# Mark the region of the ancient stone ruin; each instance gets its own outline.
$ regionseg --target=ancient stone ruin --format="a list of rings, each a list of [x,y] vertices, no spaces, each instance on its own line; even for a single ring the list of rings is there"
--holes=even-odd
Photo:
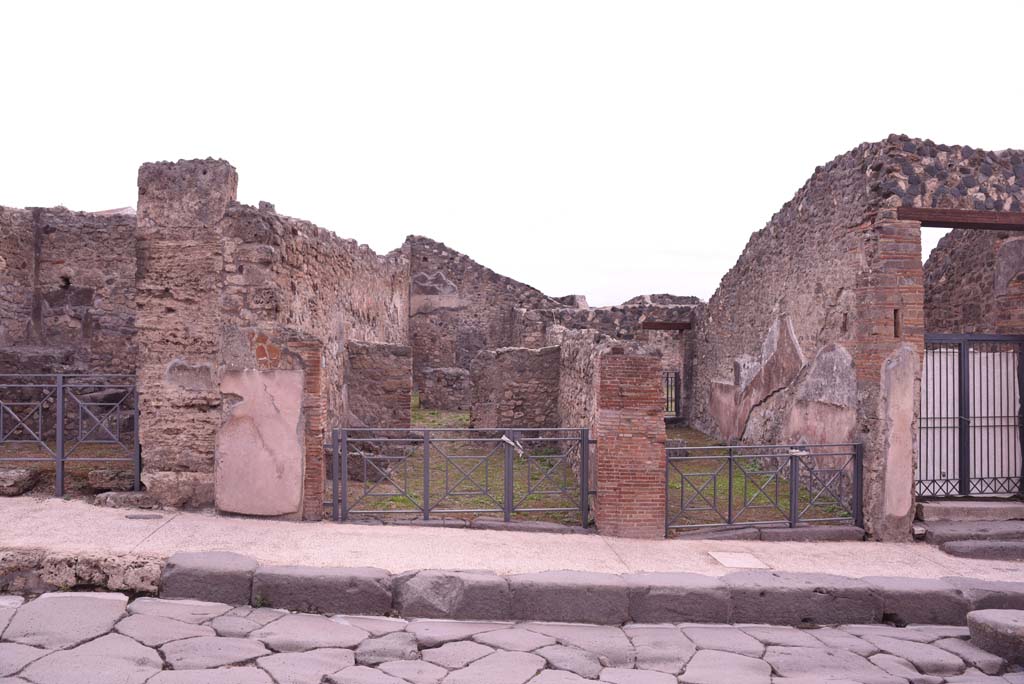
[[[137,377],[143,485],[161,503],[256,515],[322,519],[328,465],[324,450],[333,428],[408,428],[414,396],[427,409],[467,411],[476,428],[589,428],[594,445],[595,518],[602,533],[661,537],[665,532],[666,416],[726,444],[860,444],[863,456],[863,524],[872,538],[898,540],[909,538],[918,458],[925,333],[1024,333],[1023,151],[988,152],[896,136],[861,146],[818,168],[804,187],[750,241],[709,302],[673,295],[639,296],[614,307],[589,307],[581,295],[553,297],[492,271],[439,242],[414,235],[386,256],[305,221],[280,215],[267,202],[253,208],[236,202],[237,174],[225,161],[199,160],[142,165],[136,212],[78,213],[62,209],[0,209],[0,373],[123,373]],[[920,257],[921,225],[957,226],[924,265]]]

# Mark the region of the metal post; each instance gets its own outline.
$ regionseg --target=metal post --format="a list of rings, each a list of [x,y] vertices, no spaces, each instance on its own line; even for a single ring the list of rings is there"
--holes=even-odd
[[[864,448],[862,443],[858,443],[854,445],[854,453],[853,494],[853,512],[855,526],[863,528],[864,519],[863,514],[863,462]]]
[[[734,522],[734,506],[733,502],[734,492],[733,485],[734,471],[734,464],[733,451],[730,447],[728,451],[727,463],[728,479],[727,523],[731,526]]]
[[[579,473],[580,485],[580,498],[581,526],[587,527],[589,523],[589,491],[590,487],[589,476],[589,428],[582,428],[580,438],[580,469]]]
[[[64,494],[64,460],[65,456],[64,449],[64,378],[63,374],[58,374],[56,378],[56,451],[55,456],[56,460],[55,464],[56,474],[56,496],[61,498]]]
[[[347,429],[341,429],[340,460],[340,471],[341,475],[339,483],[339,478],[335,478],[334,486],[336,492],[340,485],[340,509],[337,520],[344,521],[348,519],[348,440]],[[339,472],[338,456],[338,450],[335,450],[335,473]]]
[[[665,535],[667,538],[670,532],[670,527],[672,519],[670,505],[670,496],[671,462],[669,453],[666,449],[665,472],[665,492],[664,523]],[[681,505],[680,517],[682,514],[682,496],[681,499]]]
[[[332,518],[335,522],[340,520],[339,495],[339,447],[338,430],[333,428],[332,433],[331,455],[332,454],[331,472],[332,484]]]
[[[133,415],[134,437],[134,472],[133,491],[137,492],[141,490],[141,447],[139,439],[140,431],[139,418],[140,420],[139,397],[137,383],[134,388],[134,402]]]
[[[679,371],[675,371],[674,376],[674,413],[676,418],[681,417],[681,374]]]
[[[959,491],[960,495],[966,496],[970,494],[971,461],[970,424],[970,390],[969,343],[964,341],[959,344],[959,366],[958,373],[959,395]]]
[[[506,431],[504,445],[504,485],[503,508],[505,522],[510,522],[512,513],[514,492],[513,483],[513,467],[514,467],[512,442],[515,438],[515,433],[510,431]]]
[[[790,454],[790,467],[789,500],[789,524],[791,528],[796,528],[799,511],[799,457],[794,454]]]
[[[423,500],[422,504],[423,520],[429,520],[430,512],[431,508],[430,503],[430,477],[431,473],[430,466],[430,436],[428,430],[424,430],[423,435]]]
[[[1017,345],[1016,352],[1014,358],[1017,365],[1018,418],[1018,433],[1019,445],[1024,449],[1024,357],[1024,342]],[[1018,492],[1020,494],[1024,494],[1024,468],[1022,468]],[[1024,460],[1024,454],[1021,459]]]

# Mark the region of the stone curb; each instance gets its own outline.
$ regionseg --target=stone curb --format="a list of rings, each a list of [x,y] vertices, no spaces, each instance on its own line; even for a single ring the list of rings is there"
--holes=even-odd
[[[969,611],[995,607],[1024,609],[1024,582],[985,581],[966,578],[921,579],[894,577],[850,578],[836,575],[766,571],[742,571],[718,577],[682,572],[618,574],[560,571],[504,576],[482,571],[419,570],[396,575],[375,568],[320,568],[293,566],[262,566],[242,555],[210,552],[174,554],[164,567],[159,596],[267,606],[302,611],[444,619],[575,622],[602,624],[688,622],[725,623],[762,623],[784,625],[891,623],[902,624],[966,624]]]

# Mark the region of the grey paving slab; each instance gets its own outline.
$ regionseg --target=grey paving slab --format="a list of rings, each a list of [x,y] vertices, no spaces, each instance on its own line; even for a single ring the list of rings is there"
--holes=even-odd
[[[438,684],[448,675],[448,670],[434,664],[420,660],[401,660],[382,663],[378,666],[379,670],[389,675],[413,684]]]
[[[928,643],[940,638],[931,633],[916,629],[902,628],[886,625],[868,624],[870,625],[846,625],[839,628],[844,631],[865,639],[869,637],[884,637],[920,643]]]
[[[764,644],[738,628],[731,626],[685,626],[682,631],[698,648],[724,651],[757,658],[761,656],[765,650]]]
[[[25,601],[23,596],[12,594],[0,594],[0,608],[19,608]]]
[[[892,675],[872,663],[866,658],[851,652],[830,648],[814,648],[779,646],[768,646],[763,660],[780,676],[822,681],[834,679],[848,679],[866,684],[906,684],[906,680]]]
[[[822,647],[823,643],[812,635],[814,630],[802,630],[787,626],[761,625],[746,625],[737,625],[744,632],[766,645],[817,647]]]
[[[473,640],[496,649],[510,651],[533,651],[542,647],[557,644],[556,638],[518,627],[492,631],[474,635]]]
[[[171,670],[160,672],[146,684],[275,684],[271,677],[261,669],[254,667],[233,667],[201,670],[185,670],[177,671]]]
[[[16,612],[16,608],[12,607],[4,607],[0,606],[0,636],[1,636],[12,618]]]
[[[108,633],[125,613],[127,598],[119,594],[93,593],[74,594],[46,594],[18,608],[3,635],[4,640],[50,649],[66,648]]]
[[[940,684],[944,681],[943,677],[922,674],[908,661],[897,656],[886,653],[878,653],[869,658],[870,662],[893,676],[907,680],[911,684]]]
[[[377,669],[357,665],[327,676],[324,681],[330,684],[408,684],[403,680],[389,675]]]
[[[342,615],[333,615],[331,619],[342,624],[348,624],[357,627],[366,631],[372,636],[376,637],[395,632],[405,630],[408,625],[408,620],[397,618],[371,616],[351,615]]]
[[[635,650],[636,668],[658,671],[678,675],[696,651],[694,643],[684,635],[682,631],[673,625],[660,626],[646,625],[629,625],[622,629],[630,640]]]
[[[15,674],[29,664],[52,652],[49,650],[16,643],[0,643],[0,677],[11,675]]]
[[[531,653],[498,651],[474,662],[462,669],[452,672],[443,680],[444,684],[481,684],[485,681],[489,684],[525,684],[544,668],[546,661],[541,657]]]
[[[160,616],[135,614],[120,620],[115,627],[116,631],[137,641],[147,646],[156,647],[168,642],[186,638],[217,635],[214,629],[205,625],[199,625],[183,622]]]
[[[808,630],[808,633],[828,647],[842,650],[846,650],[861,656],[866,657],[876,653],[880,650],[874,645],[854,635],[837,628],[829,627]]]
[[[218,636],[231,637],[246,637],[254,631],[262,627],[260,623],[245,617],[226,615],[212,619],[207,625],[215,631]]]
[[[562,644],[576,647],[594,653],[605,667],[633,667],[635,660],[635,654],[632,644],[620,627],[556,623],[525,623],[523,627],[552,637]]]
[[[247,605],[251,599],[252,582],[258,563],[250,557],[228,551],[203,551],[199,552],[176,552],[169,558],[162,572],[160,584],[160,597],[165,598],[185,598],[239,605]]]
[[[261,641],[276,652],[305,651],[320,648],[354,648],[369,636],[367,632],[354,626],[340,624],[322,615],[298,614],[288,614],[251,633],[248,638]]]
[[[961,675],[945,678],[946,684],[1004,684],[1008,681],[1008,677],[993,676],[987,675],[980,671],[972,669],[969,669]]]
[[[612,684],[676,684],[677,680],[675,676],[663,672],[621,668],[605,668],[602,672],[599,679],[603,682],[608,682]]]
[[[208,602],[188,599],[172,600],[144,597],[135,600],[128,604],[128,612],[134,614],[152,615],[169,618],[183,622],[198,624],[202,623],[229,612],[232,608],[228,604],[216,602]]]
[[[195,637],[165,644],[161,649],[167,662],[176,670],[216,668],[251,661],[271,653],[258,641],[248,639],[224,637]]]
[[[678,680],[683,684],[722,684],[726,682],[730,684],[771,684],[771,667],[764,661],[733,653],[711,650],[701,650],[696,653]]]
[[[406,630],[415,635],[421,647],[431,648],[450,641],[459,641],[472,638],[476,634],[508,628],[510,623],[477,622],[471,621],[460,622],[443,620],[416,620],[408,624]]]
[[[939,639],[950,638],[967,639],[971,636],[967,625],[910,625],[907,629],[932,637],[932,642]]]
[[[956,638],[944,638],[933,642],[933,646],[949,651],[961,659],[969,666],[977,669],[989,675],[999,674],[1006,668],[1006,661],[1000,656],[990,653],[967,641]]]
[[[595,653],[572,646],[558,644],[538,649],[535,653],[546,659],[551,667],[558,670],[567,671],[588,679],[596,679],[604,667]]]
[[[569,672],[553,670],[544,670],[530,680],[528,684],[588,684],[591,680]],[[0,684],[4,684],[1,680]]]
[[[162,670],[163,662],[156,650],[141,645],[129,638],[119,634],[109,634],[68,650],[55,652],[28,665],[19,675],[35,684],[123,684],[142,684]]]
[[[323,648],[297,653],[282,653],[262,657],[257,660],[257,664],[271,675],[277,684],[307,684],[311,682],[319,682],[325,676],[342,670],[355,664],[354,652],[348,649]]]
[[[367,639],[361,642],[355,650],[356,663],[363,665],[377,665],[384,662],[400,660],[413,660],[419,658],[418,644],[414,635],[403,631]]]
[[[922,673],[943,676],[951,676],[961,674],[965,668],[964,662],[957,656],[949,652],[926,643],[921,643],[882,636],[865,636],[864,638],[880,648],[884,652],[901,657],[910,662]]]
[[[423,660],[450,670],[460,669],[466,667],[471,663],[495,652],[493,648],[471,641],[457,641],[446,643],[438,647],[423,650],[421,656]]]

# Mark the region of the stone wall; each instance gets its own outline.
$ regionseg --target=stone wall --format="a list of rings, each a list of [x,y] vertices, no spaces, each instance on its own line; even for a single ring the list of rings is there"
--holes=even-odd
[[[346,371],[348,402],[352,424],[385,428],[409,428],[411,423],[412,357],[409,346],[366,342],[348,341],[347,346],[348,367]]]
[[[562,305],[533,288],[498,274],[440,243],[423,237],[410,236],[405,245],[409,255],[411,278],[409,304],[409,339],[413,350],[414,386],[420,390],[425,386],[424,377],[428,368],[468,368],[478,351],[517,345],[511,319],[514,308],[554,308]]]
[[[1001,299],[1009,293],[1014,282],[1024,280],[1024,238],[1018,233],[1001,231],[954,229],[942,238],[924,265],[925,289],[925,328],[928,333],[995,333],[1000,327],[1000,317],[1005,307]]]
[[[210,504],[216,472],[218,506],[236,512],[277,516],[287,511],[315,518],[321,514],[324,479],[323,445],[330,427],[349,425],[352,419],[346,397],[358,403],[346,385],[346,344],[361,341],[393,345],[407,342],[408,260],[401,249],[385,257],[309,223],[277,215],[270,204],[251,207],[235,203],[236,173],[226,162],[211,160],[144,165],[140,170],[138,295],[144,484],[159,500],[176,505]],[[244,442],[261,444],[258,454],[237,447]],[[367,397],[361,406],[382,406],[377,397]],[[380,359],[400,357],[390,348]],[[360,358],[356,366],[364,370],[368,363]],[[237,473],[252,470],[245,479]]]
[[[461,368],[427,368],[422,370],[421,377],[422,385],[419,390],[420,405],[424,408],[440,408],[445,410],[462,411],[468,411],[472,403],[472,386],[469,370]]]
[[[135,369],[135,216],[131,211],[96,213],[73,212],[63,208],[12,209],[0,207],[0,373],[42,373],[87,371],[111,373],[132,373]]]
[[[470,370],[472,391],[471,426],[475,428],[504,428],[508,427],[551,428],[560,427],[559,404],[560,347],[552,346],[538,349],[508,348],[481,351],[472,362]]]

